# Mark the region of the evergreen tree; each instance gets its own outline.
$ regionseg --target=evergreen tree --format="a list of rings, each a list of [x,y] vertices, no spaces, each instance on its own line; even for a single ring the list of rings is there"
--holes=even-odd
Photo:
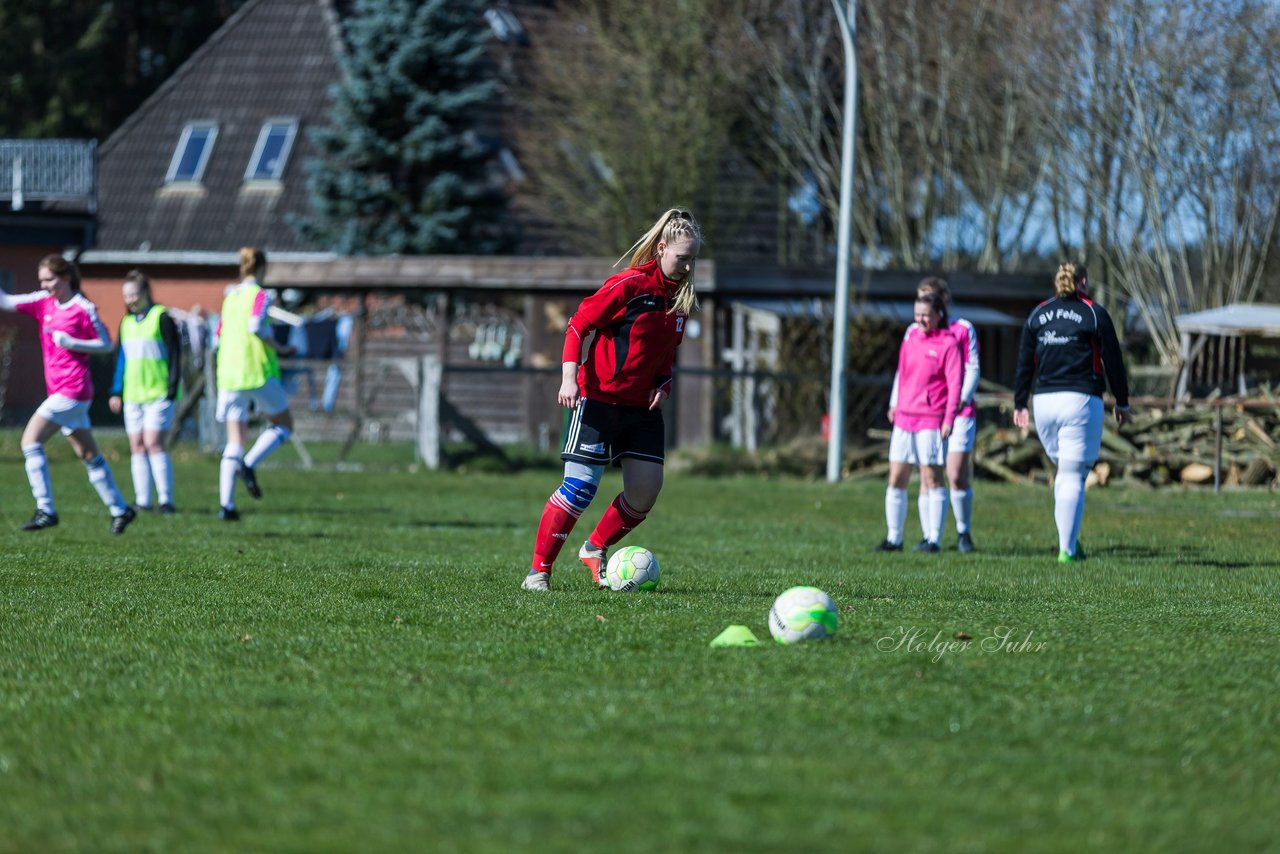
[[[345,78],[331,89],[330,125],[311,134],[323,156],[306,164],[312,215],[293,221],[301,236],[344,255],[466,253],[492,251],[496,246],[486,235],[496,220],[501,194],[487,187],[489,153],[480,145],[472,129],[476,109],[493,94],[497,86],[486,74],[483,60],[487,32],[476,0],[357,0],[344,28],[348,52],[341,60]]]

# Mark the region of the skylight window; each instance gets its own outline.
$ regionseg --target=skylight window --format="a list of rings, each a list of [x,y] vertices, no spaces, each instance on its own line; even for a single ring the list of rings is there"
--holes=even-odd
[[[201,180],[210,156],[217,134],[217,125],[211,122],[193,122],[185,125],[166,177],[166,183],[195,183]]]
[[[263,124],[245,175],[245,181],[278,181],[282,177],[297,130],[297,121],[292,119],[272,119]]]

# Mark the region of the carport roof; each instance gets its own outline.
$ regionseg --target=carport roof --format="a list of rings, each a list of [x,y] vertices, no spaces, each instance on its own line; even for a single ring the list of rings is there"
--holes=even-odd
[[[1177,316],[1175,322],[1180,332],[1235,336],[1256,335],[1266,337],[1280,337],[1280,305],[1235,303],[1227,306]]]

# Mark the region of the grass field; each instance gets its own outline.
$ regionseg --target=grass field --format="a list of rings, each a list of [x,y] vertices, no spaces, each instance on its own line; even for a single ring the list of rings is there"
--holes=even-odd
[[[633,537],[662,560],[662,589],[648,595],[598,593],[570,557],[620,483],[612,472],[558,567],[551,596],[520,591],[536,522],[558,472],[439,473],[373,466],[359,473],[263,467],[264,502],[241,501],[245,520],[234,526],[216,520],[216,458],[178,452],[178,516],[141,518],[123,537],[110,537],[106,513],[60,439],[50,445],[61,527],[33,535],[17,529],[33,511],[14,434],[1,436],[0,453],[0,851],[116,850],[463,851],[1238,851],[1276,849],[1276,779],[1280,779],[1279,500],[1275,493],[1091,490],[1084,525],[1089,562],[1059,566],[1047,489],[979,483],[972,555],[872,554],[883,533],[883,484],[670,477],[657,511]],[[767,641],[766,611],[777,592],[800,582],[825,588],[840,605],[841,629],[835,641],[801,647],[708,648],[727,624],[745,624]],[[116,477],[131,495],[121,443],[111,440]]]

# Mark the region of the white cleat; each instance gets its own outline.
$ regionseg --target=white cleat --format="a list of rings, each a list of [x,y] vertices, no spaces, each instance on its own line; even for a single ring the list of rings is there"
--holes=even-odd
[[[523,590],[542,591],[549,591],[550,587],[549,583],[550,573],[531,570],[526,576],[521,586]]]

